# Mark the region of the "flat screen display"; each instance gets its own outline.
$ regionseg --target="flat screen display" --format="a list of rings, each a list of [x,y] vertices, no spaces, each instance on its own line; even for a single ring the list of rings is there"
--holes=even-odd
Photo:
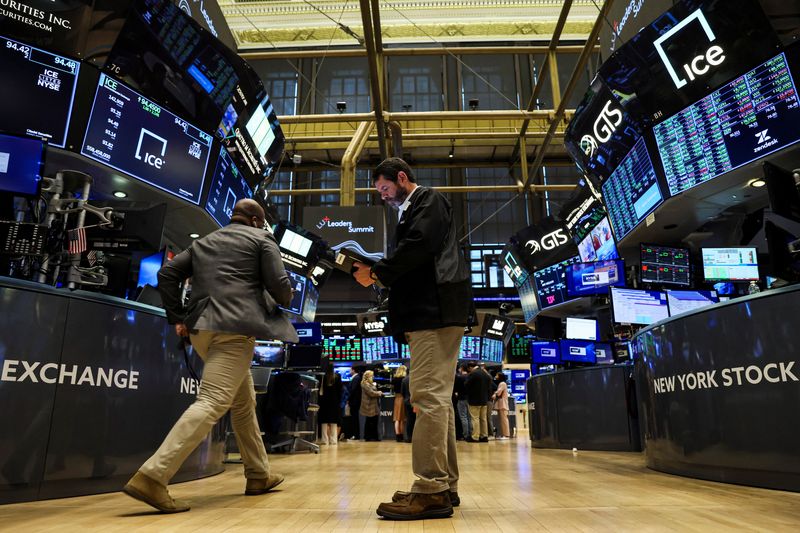
[[[653,129],[665,173],[670,195],[677,195],[732,170],[797,142],[800,138],[800,130],[796,126],[800,120],[800,99],[785,54],[781,53],[657,125]]]
[[[645,219],[647,215],[657,208],[664,201],[658,182],[653,164],[643,138],[640,138],[607,180],[601,186],[604,200],[616,239],[620,241]]]
[[[526,395],[527,391],[527,382],[531,375],[530,370],[510,370],[510,387],[512,394],[519,394]]]
[[[101,74],[82,148],[81,154],[134,177],[146,183],[199,206],[204,178],[212,143],[211,136],[119,82],[105,75]]]
[[[536,316],[540,310],[537,299],[537,295],[533,276],[529,277],[521,284],[517,288],[520,300],[520,305],[522,309],[525,322],[530,323]]]
[[[253,192],[245,179],[231,159],[226,149],[221,147],[214,172],[211,178],[211,184],[206,204],[205,209],[220,226],[224,226],[230,223],[236,201],[247,198],[252,198]]]
[[[580,258],[577,256],[567,260],[550,266],[534,272],[534,280],[540,308],[543,309],[563,303],[568,300],[566,276],[567,266],[579,262]]]
[[[535,336],[531,335],[514,334],[511,339],[509,345],[508,364],[526,364],[531,362],[531,342],[535,341]]]
[[[642,283],[689,286],[691,282],[690,255],[688,249],[642,244],[640,249],[641,279]]]
[[[153,287],[157,287],[158,283],[157,275],[163,264],[164,258],[164,252],[159,252],[142,258],[140,262],[137,287],[144,287],[145,285],[149,285]]]
[[[608,286],[625,286],[625,275],[624,262],[620,260],[610,260],[591,263],[577,263],[567,267],[567,281],[568,295],[578,297],[599,294],[608,294]]]
[[[79,62],[0,36],[0,116],[2,116],[2,130],[12,133],[29,135],[46,139],[50,145],[64,148],[80,67]]]
[[[301,315],[304,321],[311,322],[315,319],[319,296],[319,290],[309,279],[306,285],[306,294]]]
[[[705,280],[713,281],[750,281],[759,279],[756,248],[702,248],[702,257]]]
[[[318,369],[321,367],[323,354],[323,347],[316,345],[301,345],[297,344],[288,346],[287,355],[287,367],[291,369]]]
[[[602,343],[596,343],[595,348],[596,364],[614,364],[614,354],[611,345]]]
[[[348,366],[339,366],[332,369],[338,374],[339,374],[343,382],[348,382],[352,380],[352,367]]]
[[[504,345],[502,341],[488,338],[483,338],[481,341],[481,353],[480,360],[486,362],[501,364],[503,361]]]
[[[361,342],[363,358],[364,362],[368,363],[391,359],[396,359],[400,358],[400,351],[397,343],[391,336],[381,336],[377,337],[363,337]]]
[[[669,310],[666,293],[658,291],[650,291],[630,289],[612,288],[611,293],[614,318],[616,323],[627,324],[648,325],[669,317]]]
[[[28,195],[36,195],[41,177],[44,160],[44,142],[36,139],[0,134],[0,191]]]
[[[560,343],[561,357],[562,362],[569,362],[593,364],[596,363],[595,343],[593,341],[561,339]]]
[[[473,360],[477,361],[480,360],[481,350],[481,338],[474,336],[464,336],[462,338],[459,359],[469,360]]]
[[[297,332],[299,339],[299,343],[304,344],[318,344],[322,342],[321,323],[309,321],[304,323],[292,323]]]
[[[303,304],[305,299],[308,282],[307,278],[293,271],[287,270],[288,275],[293,289],[292,299],[289,305],[281,308],[290,313],[297,315],[301,315],[303,310]]]
[[[596,261],[601,261],[615,259],[619,257],[609,221],[605,216],[578,244],[579,254],[582,262],[586,263]]]
[[[699,290],[697,291],[668,291],[667,293],[670,316],[673,316],[718,303],[719,299],[715,291],[707,291]]]
[[[357,362],[362,360],[362,339],[356,335],[342,336],[333,335],[335,336],[326,336],[323,338],[322,349],[323,356],[332,362]]]
[[[561,363],[560,348],[558,341],[533,341],[531,344],[532,360],[534,364],[546,365],[559,364]]]
[[[594,340],[594,341],[598,340],[598,327],[596,319],[587,319],[571,317],[567,317],[566,322],[566,335],[568,339]]]
[[[284,366],[286,357],[283,343],[276,341],[256,341],[254,349],[254,356],[252,362],[252,366],[263,367],[279,368]]]

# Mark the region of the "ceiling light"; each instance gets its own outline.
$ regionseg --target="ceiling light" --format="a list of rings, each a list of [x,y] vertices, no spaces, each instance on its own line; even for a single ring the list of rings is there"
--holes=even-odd
[[[749,185],[752,187],[756,188],[760,188],[765,186],[766,184],[765,180],[761,178],[757,178],[757,179],[752,180]]]
[[[454,156],[454,149],[452,146],[451,148],[448,155],[449,158],[453,158]]]
[[[190,233],[189,236],[190,238],[195,239],[199,238],[201,236],[197,233]]]
[[[117,198],[125,198],[128,196],[126,192],[117,190],[119,191],[113,191],[113,196]]]

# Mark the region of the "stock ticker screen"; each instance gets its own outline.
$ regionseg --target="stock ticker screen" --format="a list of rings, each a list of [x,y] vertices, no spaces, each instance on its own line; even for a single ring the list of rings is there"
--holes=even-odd
[[[781,53],[722,87],[675,115],[656,125],[653,129],[665,172],[670,194],[676,195],[708,181],[722,174],[794,143],[800,140],[800,103],[785,53]]]
[[[363,337],[361,341],[363,360],[368,363],[389,359],[398,359],[402,355],[398,344],[391,336],[380,336],[378,337]]]
[[[668,284],[687,286],[691,285],[691,274],[689,249],[642,244],[640,256],[641,270],[641,283]]]
[[[480,361],[481,349],[481,338],[474,336],[464,336],[462,338],[459,359]]]
[[[567,267],[568,265],[580,262],[580,256],[575,257],[536,271],[533,275],[540,308],[543,309],[560,304],[568,300],[566,274]]]
[[[67,132],[80,66],[78,61],[54,54],[4,37],[0,37],[0,111],[4,132],[24,134],[47,139],[50,145],[63,148],[65,144]]]
[[[119,82],[105,75],[101,74],[82,148],[81,154],[134,177],[153,186],[199,206],[206,168],[212,143],[211,136]]]
[[[212,178],[210,189],[205,209],[220,226],[228,225],[232,216],[234,206],[239,199],[252,198],[253,192],[241,173],[231,159],[226,149],[221,147],[220,152]]]
[[[646,216],[662,203],[663,199],[654,168],[643,137],[641,137],[617,168],[602,185],[602,190],[608,213],[617,241],[622,239],[644,220]]]
[[[350,336],[327,336],[323,338],[323,357],[327,357],[330,362],[357,362],[362,360],[362,338],[352,335]]]
[[[502,341],[495,339],[483,338],[481,341],[481,360],[485,362],[498,363],[502,363],[504,350],[504,345]]]

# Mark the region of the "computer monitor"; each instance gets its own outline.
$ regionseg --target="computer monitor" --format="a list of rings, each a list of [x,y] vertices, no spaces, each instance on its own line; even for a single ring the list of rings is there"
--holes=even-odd
[[[23,195],[33,196],[37,194],[44,164],[45,144],[42,140],[19,136],[0,134],[0,192],[8,192]]]
[[[611,288],[611,296],[614,321],[621,324],[627,324],[648,325],[669,317],[669,309],[665,292],[617,288]]]
[[[609,286],[625,287],[625,269],[623,260],[616,259],[612,260],[572,264],[567,267],[567,292],[569,297],[578,297],[601,294],[607,295]]]
[[[287,368],[300,370],[307,369],[319,369],[322,365],[323,347],[316,345],[301,345],[297,344],[287,346]]]
[[[595,343],[592,341],[580,340],[562,339],[560,342],[561,358],[562,362],[568,362],[592,364],[596,363]]]
[[[688,249],[648,244],[640,244],[640,270],[642,283],[657,285],[666,285],[687,286],[691,285],[690,253]]]
[[[462,338],[459,359],[479,361],[481,353],[481,338],[474,336],[464,336]]]
[[[535,323],[535,333],[538,338],[543,339],[555,340],[561,338],[563,335],[563,324],[561,319],[557,317],[541,316],[537,316]]]
[[[164,252],[159,252],[142,258],[140,262],[138,279],[137,283],[137,287],[143,287],[146,285],[156,287],[158,284],[157,274],[163,265],[164,261]]]
[[[230,223],[235,204],[242,199],[252,198],[253,190],[238,169],[225,148],[221,146],[213,174],[211,176],[211,184],[205,205],[205,209],[219,226],[225,226]]]
[[[339,374],[343,382],[347,382],[351,381],[353,376],[352,367],[348,366],[336,366],[332,368],[335,373]]]
[[[579,254],[582,262],[586,263],[596,261],[602,261],[614,259],[619,257],[614,238],[612,232],[608,217],[604,217],[600,221],[584,238],[578,245]]]
[[[531,343],[532,363],[540,365],[554,365],[561,364],[560,346],[558,341],[534,341]]]
[[[588,319],[572,317],[567,317],[566,322],[566,335],[568,339],[577,339],[598,341],[598,335],[599,337],[597,319]]]
[[[537,338],[533,335],[529,334],[514,334],[510,341],[507,359],[508,364],[526,364],[530,363],[531,357],[531,343]]]
[[[302,275],[290,270],[286,270],[293,290],[292,299],[289,305],[285,307],[280,308],[295,315],[301,315],[306,292],[306,288],[308,280]]]
[[[567,292],[567,266],[571,264],[580,262],[579,255],[569,259],[549,266],[541,269],[534,272],[533,275],[540,309],[545,309],[563,303],[569,299]]]
[[[361,337],[354,335],[333,335],[324,337],[322,343],[323,355],[331,362],[358,362],[362,360],[362,341]]]
[[[297,332],[300,344],[320,344],[322,340],[321,324],[318,322],[307,322],[303,323],[292,323]]]
[[[386,360],[395,360],[400,358],[401,352],[397,343],[391,336],[382,336],[378,337],[363,337],[361,340],[363,359],[365,363],[371,363]]]
[[[800,188],[795,181],[794,172],[789,171],[767,162],[763,163],[764,176],[770,201],[770,208],[775,214],[800,223]]]
[[[668,304],[670,317],[718,303],[719,299],[715,291],[698,290],[694,291],[679,291],[667,291]]]
[[[595,348],[596,364],[613,364],[615,360],[614,353],[610,344],[604,343],[595,343]]]
[[[258,367],[281,368],[285,366],[286,360],[286,353],[283,342],[277,341],[265,341],[259,340],[255,343],[253,360],[251,366]]]
[[[310,322],[314,320],[316,316],[316,312],[319,298],[319,290],[310,279],[306,286],[306,293],[301,316],[305,321]]]
[[[702,254],[704,277],[706,281],[751,281],[759,279],[757,252],[755,247],[731,247],[729,248],[702,248]]]
[[[484,338],[481,341],[481,349],[480,360],[484,362],[502,364],[503,361],[504,345],[502,341],[496,339]]]

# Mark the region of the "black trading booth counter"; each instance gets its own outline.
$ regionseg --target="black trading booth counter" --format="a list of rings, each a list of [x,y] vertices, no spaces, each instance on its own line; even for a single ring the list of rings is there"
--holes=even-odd
[[[800,284],[724,302],[658,322],[639,332],[633,339],[633,349],[638,358],[636,366],[640,418],[646,450],[647,465],[655,470],[704,479],[796,491],[800,491]]]
[[[161,309],[95,293],[62,290],[35,283],[0,277],[0,458],[0,503],[92,494],[119,490],[140,465],[152,454],[180,415],[195,399],[198,384],[191,378],[174,332]],[[224,433],[217,424],[208,438],[193,452],[173,480],[177,481],[196,479],[222,472]],[[202,360],[190,353],[190,360],[198,375],[202,369]]]
[[[618,364],[597,366],[533,375],[528,382],[529,431],[532,445],[538,448],[550,448],[613,451],[641,451],[639,431],[635,414],[635,400],[631,377],[633,370],[632,365]]]

